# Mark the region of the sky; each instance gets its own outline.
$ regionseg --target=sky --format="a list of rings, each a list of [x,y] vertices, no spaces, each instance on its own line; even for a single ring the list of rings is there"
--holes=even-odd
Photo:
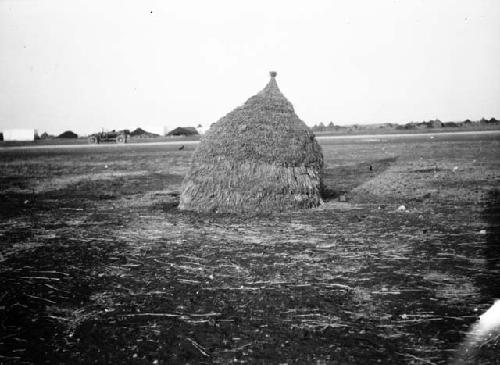
[[[401,123],[439,118],[444,121],[500,117],[500,0],[395,0],[298,1],[292,0],[212,1],[140,1],[0,0],[0,129],[31,128],[57,134],[69,129],[83,135],[103,130],[141,128],[162,132],[180,126],[208,126],[261,90],[269,80],[269,71],[276,70],[279,88],[293,104],[299,117],[309,125],[333,122],[341,125],[391,122]]]

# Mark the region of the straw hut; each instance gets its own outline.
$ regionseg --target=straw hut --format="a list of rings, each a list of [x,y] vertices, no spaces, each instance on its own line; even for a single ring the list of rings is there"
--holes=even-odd
[[[244,105],[237,108],[212,125],[203,138],[194,153],[190,169],[184,180],[180,200],[180,209],[202,212],[219,212],[256,213],[284,211],[318,206],[322,202],[320,194],[323,159],[321,149],[312,131],[296,114],[292,105],[279,90],[276,80],[276,72],[270,72],[271,79],[264,89],[246,101]]]

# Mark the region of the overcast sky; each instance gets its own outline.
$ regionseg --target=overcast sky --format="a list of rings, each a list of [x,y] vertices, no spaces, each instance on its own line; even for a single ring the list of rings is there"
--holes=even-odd
[[[162,131],[163,127],[207,125],[217,120],[263,88],[268,81],[270,69],[278,71],[277,81],[283,93],[294,104],[297,114],[309,125],[332,122],[341,124],[418,121],[439,118],[443,121],[500,117],[500,1],[496,0],[304,1],[138,1],[0,0],[0,130],[11,128],[36,128],[40,132],[58,133],[70,129],[78,133],[96,132],[101,129],[146,128]]]

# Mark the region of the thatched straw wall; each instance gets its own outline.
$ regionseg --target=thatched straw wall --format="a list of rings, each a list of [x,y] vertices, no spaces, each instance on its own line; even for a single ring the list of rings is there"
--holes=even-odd
[[[259,93],[212,125],[201,141],[193,156],[191,168],[184,180],[179,209],[214,212],[266,212],[281,211],[318,206],[321,202],[320,191],[323,160],[321,150],[312,132],[296,115],[292,105],[281,93],[276,82],[274,72],[268,85]]]

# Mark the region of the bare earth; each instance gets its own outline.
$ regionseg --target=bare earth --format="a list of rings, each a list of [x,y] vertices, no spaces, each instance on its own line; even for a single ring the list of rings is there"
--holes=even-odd
[[[500,266],[499,229],[500,133],[380,136],[320,140],[327,165],[325,204],[318,209],[265,216],[196,214],[176,210],[180,187],[195,145],[186,143],[182,152],[175,144],[72,148],[3,148],[0,154],[0,363],[108,363],[157,364],[190,363],[445,364],[462,355],[471,363],[496,363],[500,347],[498,335],[469,352],[460,352],[470,327],[500,294]]]

